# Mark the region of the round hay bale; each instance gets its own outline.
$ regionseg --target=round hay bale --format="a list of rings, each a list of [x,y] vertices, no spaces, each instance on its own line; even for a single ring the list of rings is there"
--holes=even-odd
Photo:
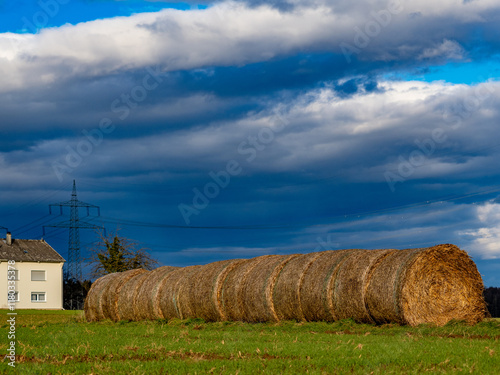
[[[384,258],[374,270],[367,288],[366,301],[372,316],[378,323],[393,322],[415,326],[424,323],[443,325],[453,319],[458,320],[463,320],[471,324],[477,323],[483,319],[486,308],[482,293],[483,285],[481,277],[474,263],[466,252],[453,245],[445,244],[428,248],[418,249],[410,249],[398,251]]]
[[[366,287],[365,296],[365,304],[372,318],[379,324],[391,323],[396,323],[405,324],[401,319],[399,303],[399,295],[398,288],[402,274],[412,256],[423,250],[421,249],[410,249],[406,250],[398,250],[387,255],[372,271]]]
[[[115,273],[105,275],[96,280],[92,285],[89,291],[85,300],[84,307],[84,311],[85,317],[88,322],[97,321],[103,319],[102,311],[100,303],[102,294],[108,283],[115,277]]]
[[[305,270],[299,292],[299,296],[301,304],[301,310],[306,321],[333,321],[337,320],[333,305],[333,282],[340,264],[344,261],[347,256],[354,252],[358,252],[363,250],[337,250],[335,251],[326,251],[316,258],[309,267]]]
[[[283,268],[289,261],[298,255],[272,255],[259,262],[258,266],[252,268],[245,276],[240,285],[239,297],[241,298],[241,304],[244,315],[241,320],[249,322],[258,322],[279,321],[274,308],[272,294],[276,280]]]
[[[243,260],[224,260],[201,266],[197,270],[186,277],[185,284],[185,292],[179,295],[179,306],[189,306],[188,309],[194,317],[202,318],[206,321],[220,321],[225,320],[222,304],[220,300],[220,292],[223,283],[229,271]]]
[[[408,265],[404,277],[400,291],[400,303],[402,319],[405,323],[413,326],[424,323],[431,323],[441,326],[452,320],[463,320],[470,324],[474,324],[484,319],[486,308],[483,296],[484,286],[480,275],[474,263],[466,252],[453,245],[445,244],[429,248],[417,253]]]
[[[139,273],[127,281],[123,285],[118,295],[117,310],[118,320],[123,320],[134,321],[136,317],[134,310],[134,303],[139,288],[147,279],[150,275],[150,271],[142,270],[145,272]]]
[[[227,317],[227,312],[224,304],[223,293],[225,284],[228,276],[234,269],[238,267],[246,261],[245,259],[239,259],[234,262],[228,265],[218,276],[216,282],[216,292],[217,308],[220,315],[220,320],[225,321],[229,320]]]
[[[186,281],[189,276],[203,266],[196,265],[177,269],[164,278],[158,287],[158,292],[153,298],[154,307],[158,314],[157,318],[168,319],[176,318],[183,319],[194,316],[191,310],[191,306],[190,302],[183,298],[183,304],[179,303],[180,295],[183,294],[188,293],[188,285],[186,285]]]
[[[300,289],[303,282],[304,273],[322,253],[308,253],[310,254],[299,255],[285,264],[276,281],[273,291],[273,303],[277,318],[280,320],[305,320],[300,299]]]
[[[245,321],[246,318],[244,305],[246,301],[243,296],[242,291],[246,286],[248,274],[252,272],[253,269],[258,267],[269,259],[277,256],[267,255],[242,261],[227,274],[221,292],[221,300],[223,304],[224,314],[227,320],[236,321]]]
[[[118,309],[117,305],[118,299],[119,294],[122,287],[126,282],[135,276],[144,272],[144,269],[135,269],[122,272],[118,272],[116,277],[109,281],[101,296],[101,300],[102,312],[104,319],[109,319],[114,321],[118,321]]]
[[[244,260],[231,260],[184,268],[162,267],[150,272],[141,269],[106,275],[93,284],[85,302],[85,316],[88,321],[107,319],[143,319],[200,317],[208,321],[235,320],[254,322],[294,319],[313,321],[330,321],[347,318],[352,318],[359,322],[396,323],[415,325],[426,323],[442,325],[453,319],[466,321],[471,324],[481,321],[485,315],[486,307],[483,297],[483,283],[475,265],[467,253],[452,245],[445,244],[423,249],[391,250],[342,250],[302,255],[270,255]]]
[[[164,267],[159,267],[149,272],[149,276],[138,286],[137,291],[134,296],[133,307],[134,314],[137,321],[141,320],[158,319],[159,313],[155,306],[155,302],[157,297],[158,289],[163,280],[171,273],[181,268],[168,266],[162,266]]]
[[[385,257],[398,250],[370,250],[366,251],[358,251],[348,255],[339,267],[334,281],[333,290],[333,303],[336,319],[344,319],[351,318],[361,323],[373,323],[375,322],[365,304],[365,294],[367,283],[374,267],[382,261]]]
[[[100,320],[109,319],[109,312],[108,314],[109,309],[107,305],[108,292],[110,287],[114,280],[120,277],[120,273],[118,272],[107,275],[110,276],[106,280],[106,284],[103,286],[99,297],[97,309],[97,319]]]

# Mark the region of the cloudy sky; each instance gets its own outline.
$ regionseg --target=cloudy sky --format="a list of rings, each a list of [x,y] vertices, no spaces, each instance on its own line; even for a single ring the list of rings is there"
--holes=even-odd
[[[196,2],[39,0],[0,3],[0,226],[7,227],[15,238],[42,238],[42,226],[67,220],[68,211],[49,210],[49,204],[69,200],[74,179],[79,199],[101,207],[101,216],[81,210],[82,219],[135,240],[144,245],[161,264],[182,266],[224,259],[252,257],[269,253],[285,254],[348,248],[411,248],[450,242],[468,251],[477,264],[487,286],[500,286],[500,29],[500,6],[496,0],[292,0],[204,1]],[[68,230],[48,228],[44,238],[66,258]],[[93,230],[80,231],[83,251],[97,239]]]

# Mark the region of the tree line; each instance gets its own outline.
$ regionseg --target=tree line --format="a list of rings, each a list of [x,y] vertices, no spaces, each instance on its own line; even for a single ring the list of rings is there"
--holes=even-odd
[[[488,310],[491,317],[498,318],[500,317],[500,288],[496,287],[488,287],[490,288],[485,288],[484,292],[485,302],[486,300]]]

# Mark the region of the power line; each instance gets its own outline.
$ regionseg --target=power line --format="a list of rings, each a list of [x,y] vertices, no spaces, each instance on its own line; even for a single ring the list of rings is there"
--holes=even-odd
[[[15,235],[18,237],[22,234],[29,232],[49,222],[53,219],[50,214],[48,214],[30,223],[24,225],[12,231],[17,234]]]
[[[4,215],[9,215],[13,214],[17,212],[22,208],[31,207],[41,203],[48,200],[51,197],[60,192],[64,190],[64,188],[57,188],[57,187],[52,191],[46,192],[40,195],[39,196],[19,205],[18,205],[14,211],[6,212],[5,211]]]
[[[174,229],[188,229],[197,230],[201,229],[218,230],[259,230],[282,229],[287,229],[307,226],[318,227],[330,226],[334,223],[314,223],[306,222],[287,224],[261,224],[239,225],[233,226],[229,225],[217,226],[193,226],[162,223],[157,223],[134,220],[128,220],[102,216],[101,221],[105,223],[119,224],[127,226],[157,228]],[[406,209],[412,209],[427,206],[434,204],[455,201],[481,195],[489,194],[500,191],[500,185],[496,185],[487,190],[431,200],[422,201],[410,204],[381,209],[347,214],[339,214],[329,217],[330,219],[337,218],[342,218],[346,219],[379,214],[394,212]]]

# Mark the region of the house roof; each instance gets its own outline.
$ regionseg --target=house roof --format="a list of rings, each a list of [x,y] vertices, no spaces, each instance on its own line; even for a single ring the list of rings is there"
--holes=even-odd
[[[64,258],[53,249],[48,243],[43,240],[12,239],[12,245],[7,245],[5,237],[4,239],[0,239],[0,260],[13,260],[17,262],[47,262],[54,263],[65,262]]]

